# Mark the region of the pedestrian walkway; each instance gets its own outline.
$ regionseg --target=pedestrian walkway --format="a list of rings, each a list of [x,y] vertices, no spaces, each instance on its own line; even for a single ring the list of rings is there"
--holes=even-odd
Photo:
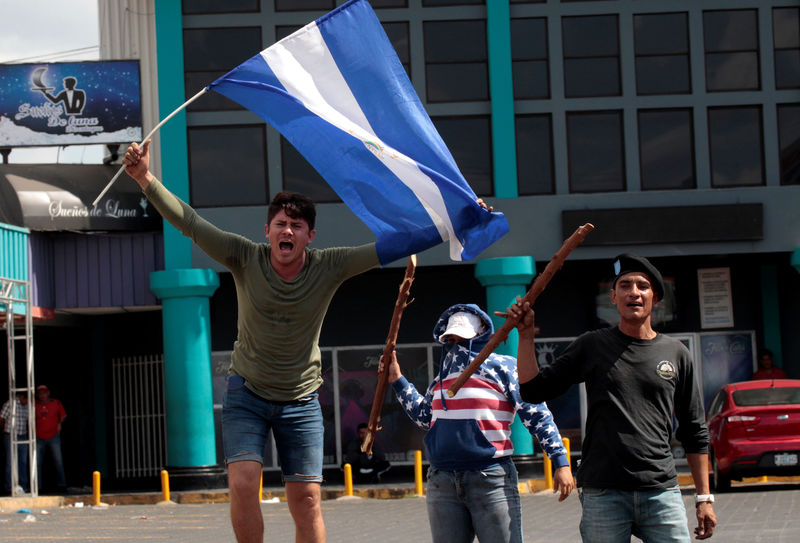
[[[45,541],[72,542],[105,541],[124,543],[140,542],[217,543],[234,541],[229,518],[229,506],[225,503],[191,503],[164,505],[148,504],[90,507],[85,504],[47,509],[33,508],[27,511],[5,510],[0,513],[0,539],[5,543],[31,543]],[[748,543],[752,542],[795,543],[800,540],[800,522],[796,513],[800,508],[800,483],[767,484],[749,483],[734,488],[732,492],[718,495],[715,507],[720,525],[711,543]],[[408,497],[395,499],[349,498],[324,500],[323,509],[329,543],[413,543],[430,541],[425,498]],[[525,541],[566,543],[579,541],[580,503],[575,493],[562,503],[550,492],[534,492],[521,496]],[[294,527],[285,501],[262,504],[267,542],[290,542],[294,540]],[[691,488],[685,490],[684,499],[690,516],[694,510]],[[688,526],[693,532],[695,518],[688,518]]]

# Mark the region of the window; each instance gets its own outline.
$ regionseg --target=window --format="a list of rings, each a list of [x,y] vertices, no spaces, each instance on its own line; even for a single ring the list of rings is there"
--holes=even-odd
[[[708,91],[758,90],[760,86],[758,50],[757,10],[732,10],[730,11],[708,11],[703,14],[706,73],[706,87]]]
[[[237,27],[231,28],[183,29],[185,95],[187,100],[209,84],[259,52],[262,48],[260,27]],[[188,111],[203,111],[244,109],[240,105],[216,92],[207,92],[187,107]]]
[[[691,109],[671,109],[667,110],[639,110],[638,115],[639,147],[640,157],[641,185],[643,190],[689,189],[696,187],[695,175],[692,113]]]
[[[370,0],[370,4],[373,9],[388,8],[404,8],[409,6],[407,0]]]
[[[549,98],[550,94],[547,37],[547,22],[545,18],[519,18],[511,20],[510,25],[512,57],[514,99],[537,99]]]
[[[518,195],[554,194],[554,188],[553,161],[551,117],[548,113],[538,115],[520,115],[516,117],[515,122],[518,186]]]
[[[281,153],[284,190],[302,193],[317,203],[334,202],[341,202],[340,198],[324,179],[288,140],[281,136]]]
[[[216,0],[182,0],[182,14],[228,13],[249,12],[258,12],[260,8],[260,0],[227,0],[223,3]]]
[[[795,185],[800,184],[800,104],[780,104],[777,109],[779,137],[781,185]]]
[[[708,108],[708,122],[711,165],[711,183],[714,188],[764,185],[763,162],[762,119],[760,105],[747,107],[724,107]]]
[[[382,25],[400,60],[409,78],[411,77],[410,64],[409,26],[408,22],[384,22]]]
[[[427,101],[432,103],[436,102],[482,100],[488,100],[489,96],[486,33],[486,20],[464,20],[462,21],[429,21],[423,23],[424,44],[426,68],[426,79]]]
[[[618,19],[616,15],[564,17],[562,21],[564,59],[565,97],[612,96],[617,96],[621,94],[618,30]]]
[[[422,0],[423,7],[455,6],[462,5],[481,5],[485,4],[485,0]]]
[[[435,126],[453,156],[458,167],[464,177],[475,193],[480,196],[489,196],[493,194],[492,169],[492,154],[490,120],[488,116],[476,116],[474,117],[445,117],[431,118]]]
[[[337,6],[335,0],[274,0],[275,11],[281,12],[286,11],[298,11],[321,10],[327,11],[332,9]]]
[[[189,128],[188,137],[191,203],[195,207],[203,207],[261,205],[268,203],[268,188],[266,172],[265,127],[265,125],[197,127]]]
[[[800,8],[774,8],[773,13],[773,37],[775,68],[775,84],[777,89],[800,88]]]
[[[642,95],[667,94],[685,94],[691,92],[689,53],[688,22],[686,13],[634,15],[633,21],[634,29],[636,78],[637,94]]]
[[[570,192],[576,193],[589,192],[624,191],[626,187],[623,140],[622,111],[594,111],[590,112],[567,112],[567,136]]]

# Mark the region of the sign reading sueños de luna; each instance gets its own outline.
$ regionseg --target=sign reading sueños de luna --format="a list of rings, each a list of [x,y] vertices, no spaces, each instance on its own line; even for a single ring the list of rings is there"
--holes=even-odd
[[[39,146],[121,143],[140,140],[142,136],[139,60],[32,64],[0,64],[0,147]]]

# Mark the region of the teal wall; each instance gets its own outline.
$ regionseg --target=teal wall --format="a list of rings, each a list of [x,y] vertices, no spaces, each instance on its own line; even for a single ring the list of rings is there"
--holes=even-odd
[[[28,263],[28,239],[29,231],[28,229],[2,223],[0,223],[0,277],[13,279],[27,281],[29,276]]]

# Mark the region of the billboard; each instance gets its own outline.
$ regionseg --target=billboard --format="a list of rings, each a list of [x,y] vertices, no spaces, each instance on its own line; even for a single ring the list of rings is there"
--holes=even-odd
[[[126,143],[142,140],[139,60],[125,60],[32,64],[0,64],[0,147],[47,146]]]

